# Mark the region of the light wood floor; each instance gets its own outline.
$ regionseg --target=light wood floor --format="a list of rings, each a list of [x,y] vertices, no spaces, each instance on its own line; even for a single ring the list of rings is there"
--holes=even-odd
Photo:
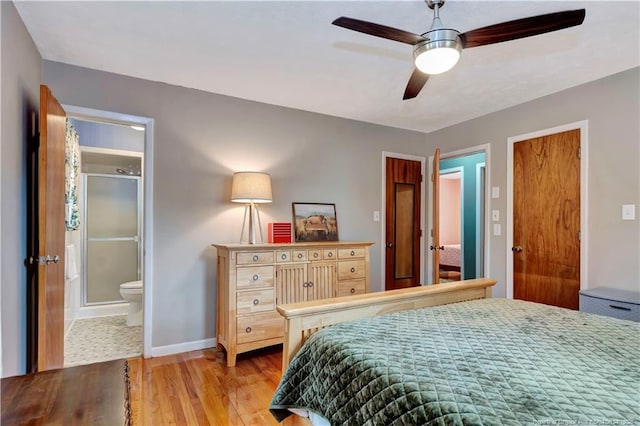
[[[236,367],[226,368],[224,353],[211,349],[148,359],[137,358],[129,359],[131,387],[131,404],[134,425],[236,425],[240,426],[257,425],[278,425],[267,409],[281,376],[281,345],[238,356]],[[289,426],[310,425],[307,420],[292,415],[281,424]]]

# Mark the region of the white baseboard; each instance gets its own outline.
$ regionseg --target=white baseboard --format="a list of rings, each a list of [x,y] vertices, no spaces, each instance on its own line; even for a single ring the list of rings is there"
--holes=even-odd
[[[215,347],[217,343],[215,338],[196,341],[186,342],[177,344],[154,347],[153,346],[151,350],[151,354],[145,354],[145,358],[163,356],[186,352],[197,350],[205,349]]]

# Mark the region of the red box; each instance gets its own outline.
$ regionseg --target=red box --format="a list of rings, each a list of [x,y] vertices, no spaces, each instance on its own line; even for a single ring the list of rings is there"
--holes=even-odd
[[[268,223],[268,243],[292,243],[292,223]]]

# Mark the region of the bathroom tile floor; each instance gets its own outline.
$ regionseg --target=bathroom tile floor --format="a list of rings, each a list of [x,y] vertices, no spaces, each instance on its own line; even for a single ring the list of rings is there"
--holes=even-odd
[[[111,316],[81,319],[75,320],[65,335],[64,346],[64,367],[94,363],[116,359],[140,356],[142,352],[143,336],[143,326],[126,326],[126,315]]]

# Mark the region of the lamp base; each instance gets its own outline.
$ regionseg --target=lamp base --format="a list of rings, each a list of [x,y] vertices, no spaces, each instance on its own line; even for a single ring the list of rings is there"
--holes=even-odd
[[[258,206],[254,203],[250,203],[245,206],[245,210],[242,229],[240,239],[240,243],[256,244],[264,242],[260,217]],[[259,242],[256,238],[256,233],[255,229],[256,223],[260,234],[260,239]],[[248,233],[246,241],[242,238],[244,238],[245,228],[247,224],[248,220]]]

